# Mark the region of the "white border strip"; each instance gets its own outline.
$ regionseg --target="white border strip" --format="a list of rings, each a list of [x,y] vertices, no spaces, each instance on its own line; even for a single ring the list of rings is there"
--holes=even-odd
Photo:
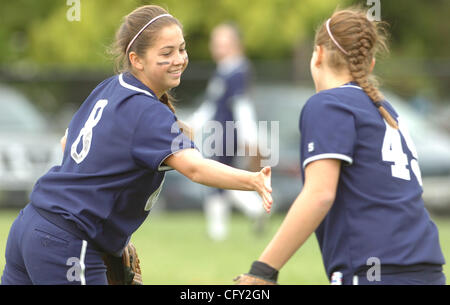
[[[87,242],[86,240],[82,240],[82,246],[80,256],[80,269],[81,267],[80,277],[81,285],[86,285],[85,272],[85,265],[84,260],[85,262],[85,257],[87,246]]]
[[[361,90],[363,90],[361,87],[353,85],[344,85],[337,88],[353,88]]]
[[[353,159],[347,156],[342,154],[330,153],[324,153],[326,154],[321,154],[310,157],[306,159],[303,163],[303,168],[305,168],[307,164],[308,164],[314,161],[322,159],[337,159],[345,161],[349,163],[350,166],[353,162]]]
[[[118,78],[119,78],[119,83],[124,87],[128,89],[143,93],[152,97],[154,97],[154,95],[150,93],[151,92],[139,88],[134,86],[127,83],[123,80],[123,74],[120,74]]]

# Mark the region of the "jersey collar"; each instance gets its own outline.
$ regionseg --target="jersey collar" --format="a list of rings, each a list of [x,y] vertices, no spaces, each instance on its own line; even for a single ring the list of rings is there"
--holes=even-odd
[[[217,72],[222,75],[226,75],[230,74],[234,71],[243,66],[246,64],[246,59],[242,56],[237,56],[233,57],[227,58],[221,61],[217,64]]]
[[[350,82],[349,82],[337,88],[353,88],[362,90],[362,89],[356,82],[352,81]]]
[[[156,95],[151,89],[146,86],[133,75],[128,72],[124,72],[126,73],[120,73],[118,77],[120,85],[128,89],[133,90],[137,92],[143,93],[147,95],[157,99]]]

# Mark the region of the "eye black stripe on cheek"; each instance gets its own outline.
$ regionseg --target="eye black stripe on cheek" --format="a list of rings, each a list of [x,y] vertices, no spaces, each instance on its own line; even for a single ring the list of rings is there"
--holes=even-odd
[[[167,61],[164,62],[157,62],[157,65],[168,65],[171,63]]]

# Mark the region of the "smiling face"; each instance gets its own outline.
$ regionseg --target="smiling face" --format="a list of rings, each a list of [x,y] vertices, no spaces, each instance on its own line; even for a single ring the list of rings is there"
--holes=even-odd
[[[182,74],[186,68],[188,63],[188,57],[186,49],[186,45],[181,28],[174,23],[163,28],[159,31],[158,36],[152,46],[147,49],[143,56],[139,57],[135,52],[130,52],[130,60],[133,66],[132,71],[138,79],[155,92],[155,94],[159,97],[171,88],[177,87],[180,83],[180,79]]]

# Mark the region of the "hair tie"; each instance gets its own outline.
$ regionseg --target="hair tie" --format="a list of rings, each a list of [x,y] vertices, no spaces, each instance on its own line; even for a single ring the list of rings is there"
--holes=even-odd
[[[382,103],[380,102],[374,102],[375,106],[378,108],[382,107]]]
[[[343,49],[335,39],[332,34],[330,28],[329,23],[330,25],[331,18],[327,20],[326,24],[326,28],[329,35],[331,39],[334,43],[345,55],[349,55],[349,53]]]
[[[131,46],[140,34],[152,23],[162,17],[168,16],[166,17],[172,17],[172,15],[168,14],[163,14],[158,16],[157,16],[152,19],[146,24],[142,27],[140,31],[135,35],[128,45],[126,49],[126,53],[124,54],[127,54]]]

